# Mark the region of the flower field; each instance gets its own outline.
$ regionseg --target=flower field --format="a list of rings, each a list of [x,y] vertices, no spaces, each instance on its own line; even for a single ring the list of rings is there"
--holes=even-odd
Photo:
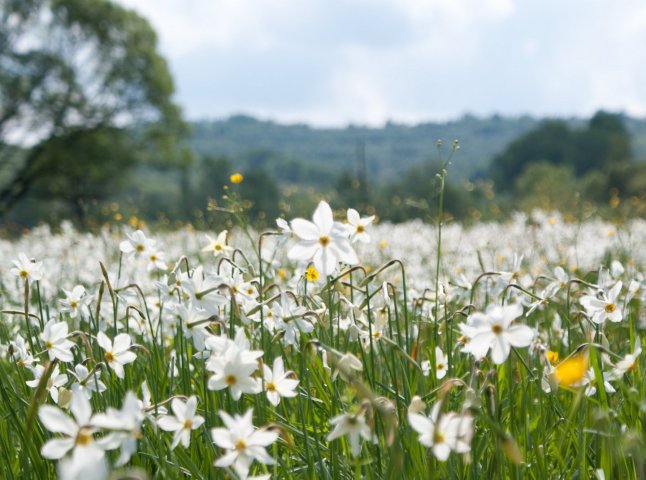
[[[397,225],[380,224],[354,210],[335,212],[322,201],[310,219],[280,219],[274,230],[258,233],[242,225],[228,232],[198,232],[188,229],[165,233],[111,227],[94,236],[64,225],[58,234],[40,227],[13,241],[0,241],[0,478],[170,478],[305,478],[309,479],[380,478],[646,478],[646,384],[641,346],[645,328],[646,222],[638,220],[619,226],[593,219],[576,224],[567,223],[557,214],[518,215],[505,224],[430,226],[419,221]]]

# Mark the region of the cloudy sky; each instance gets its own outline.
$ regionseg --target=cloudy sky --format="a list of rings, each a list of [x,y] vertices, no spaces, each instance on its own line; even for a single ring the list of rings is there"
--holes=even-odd
[[[646,2],[640,0],[129,0],[117,0],[146,16],[159,33],[161,50],[168,59],[177,84],[177,98],[190,119],[225,117],[239,112],[283,122],[304,122],[321,126],[341,126],[350,123],[379,126],[388,120],[407,123],[454,119],[466,113],[551,116],[586,116],[601,108],[642,116],[646,115]]]

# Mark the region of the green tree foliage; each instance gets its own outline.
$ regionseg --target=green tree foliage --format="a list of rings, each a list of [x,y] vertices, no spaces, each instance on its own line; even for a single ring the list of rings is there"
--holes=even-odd
[[[593,170],[602,170],[632,160],[631,137],[626,127],[620,116],[601,111],[593,116],[589,123],[588,128],[575,133],[574,143],[576,150],[572,163],[578,176]]]
[[[337,177],[335,184],[336,195],[339,200],[339,205],[346,205],[362,211],[367,211],[369,203],[369,192],[367,182],[363,181],[347,169]]]
[[[278,185],[272,176],[265,169],[255,169],[244,173],[244,181],[238,185],[244,204],[247,208],[247,214],[251,220],[262,225],[274,225],[274,221],[279,215],[279,202],[281,197],[281,193]]]
[[[16,202],[37,186],[41,195],[63,196],[73,204],[92,199],[116,185],[116,180],[141,158],[148,157],[163,162],[173,160],[176,135],[182,133],[184,127],[179,109],[172,101],[173,83],[165,61],[158,53],[156,33],[142,17],[107,0],[0,0],[0,169],[0,215],[7,212]]]
[[[551,120],[543,123],[533,130],[514,141],[500,154],[494,157],[490,170],[490,177],[494,180],[496,187],[499,191],[512,191],[516,180],[528,165],[535,162],[544,161],[557,165],[564,165],[572,163],[573,152],[574,148],[573,134],[569,126],[564,122],[559,120]]]
[[[573,168],[567,165],[555,165],[545,161],[533,163],[527,166],[522,174],[516,181],[515,186],[520,198],[520,206],[523,210],[530,211],[536,207],[545,211],[552,211],[562,209],[571,211],[575,209],[578,198],[576,193],[579,189]]]
[[[501,153],[494,157],[490,169],[490,176],[495,182],[497,190],[503,192],[512,192],[518,180],[533,163],[542,162],[558,166],[571,167],[578,178],[596,170],[607,172],[609,169],[632,160],[631,142],[630,135],[621,116],[601,111],[595,114],[584,129],[574,129],[564,121],[552,120],[544,122],[535,129],[522,136],[513,142]]]
[[[436,175],[440,170],[441,164],[427,162],[411,168],[399,179],[382,187],[375,198],[376,210],[382,217],[397,222],[417,218],[429,219],[437,216],[440,190],[440,183]],[[467,192],[457,184],[447,180],[444,187],[444,214],[454,217],[463,218],[468,214],[469,204]]]
[[[138,156],[132,141],[119,130],[114,128],[101,128],[94,130],[82,129],[69,131],[62,135],[58,135],[39,145],[36,160],[33,164],[32,170],[34,177],[31,194],[45,201],[53,197],[66,203],[71,211],[81,220],[85,217],[90,203],[95,203],[108,197],[124,180],[122,173],[136,163]],[[92,161],[82,161],[89,158]]]

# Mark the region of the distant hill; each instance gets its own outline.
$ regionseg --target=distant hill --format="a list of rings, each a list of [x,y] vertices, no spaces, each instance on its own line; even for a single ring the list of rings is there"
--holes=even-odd
[[[268,159],[272,152],[276,155],[263,163],[280,180],[284,174],[288,179],[293,168],[306,168],[309,174],[328,180],[344,170],[358,170],[362,148],[365,154],[368,175],[371,181],[385,181],[404,172],[411,165],[438,158],[436,143],[439,138],[444,142],[444,156],[449,153],[453,140],[460,140],[460,151],[451,168],[450,175],[452,179],[471,178],[483,175],[492,157],[504,149],[508,143],[535,127],[542,119],[527,116],[519,117],[494,116],[483,118],[467,115],[457,120],[444,123],[423,123],[416,125],[389,123],[381,128],[350,126],[343,128],[315,128],[302,124],[286,125],[240,115],[224,120],[192,122],[192,138],[189,145],[201,155],[227,156],[241,169],[258,164],[260,158]],[[646,158],[646,120],[625,117],[626,124],[632,135],[636,158]],[[583,125],[587,119],[567,119],[573,125]]]

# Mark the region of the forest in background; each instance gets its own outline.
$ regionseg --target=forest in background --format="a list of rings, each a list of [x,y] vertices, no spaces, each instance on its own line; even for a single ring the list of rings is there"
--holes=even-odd
[[[646,121],[617,114],[600,112],[592,119],[550,119],[465,116],[453,122],[410,125],[390,123],[381,128],[356,127],[322,129],[301,125],[284,125],[247,116],[190,123],[179,162],[140,162],[127,168],[128,173],[97,199],[90,196],[81,203],[82,212],[46,189],[34,189],[5,216],[4,223],[14,229],[43,222],[57,223],[67,218],[91,227],[110,221],[148,222],[169,226],[191,223],[199,227],[224,224],[231,219],[213,206],[225,206],[221,199],[232,173],[242,173],[245,181],[233,187],[240,194],[251,220],[266,227],[279,215],[305,215],[322,196],[338,207],[354,206],[368,213],[377,213],[381,220],[403,221],[415,218],[433,220],[437,213],[438,186],[436,175],[451,156],[445,188],[445,216],[462,221],[504,219],[512,210],[559,209],[571,217],[593,212],[623,217],[642,213],[646,180],[643,161],[646,157]],[[77,159],[78,168],[86,172],[83,159]],[[590,127],[595,118],[606,126]],[[452,152],[457,139],[460,148]],[[123,172],[107,172],[121,176]]]

